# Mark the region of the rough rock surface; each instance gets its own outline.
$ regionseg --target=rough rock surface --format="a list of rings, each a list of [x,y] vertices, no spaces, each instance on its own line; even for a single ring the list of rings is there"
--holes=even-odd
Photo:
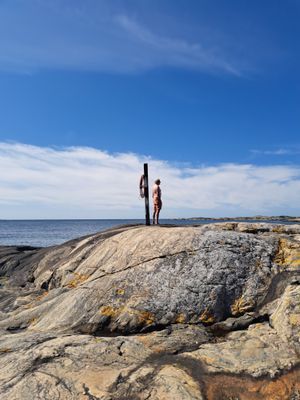
[[[281,225],[238,223],[222,223],[190,227],[154,227],[126,226],[71,241],[59,246],[41,249],[26,247],[0,247],[0,398],[5,400],[18,399],[100,399],[104,400],[139,399],[161,400],[224,399],[300,399],[299,353],[300,349],[300,225]]]

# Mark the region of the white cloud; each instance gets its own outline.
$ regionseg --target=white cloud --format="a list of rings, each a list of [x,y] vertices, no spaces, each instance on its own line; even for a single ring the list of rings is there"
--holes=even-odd
[[[226,61],[226,57],[215,51],[213,49],[198,42],[192,43],[184,39],[161,36],[154,33],[148,29],[142,26],[134,20],[129,18],[125,15],[118,15],[115,19],[125,32],[129,33],[131,38],[144,47],[147,48],[148,54],[152,54],[151,60],[153,64],[171,66],[176,66],[195,69],[218,70],[239,76],[240,72],[230,62]]]
[[[168,162],[130,153],[111,154],[94,148],[73,147],[67,148],[48,148],[16,143],[0,143],[0,218],[142,218],[144,214],[143,209],[143,201],[138,198],[138,183],[144,162],[149,162],[150,182],[160,176],[162,182],[164,208],[161,217],[173,217],[201,215],[211,216],[267,214],[300,214],[299,202],[300,194],[300,166],[264,166],[229,164],[213,166],[188,167],[184,164],[175,166]]]
[[[292,155],[296,155],[300,154],[300,149],[296,147],[290,147],[288,148],[281,148],[266,150],[256,150],[258,149],[251,150],[251,153],[255,155],[269,155],[274,156],[272,155],[279,156]]]

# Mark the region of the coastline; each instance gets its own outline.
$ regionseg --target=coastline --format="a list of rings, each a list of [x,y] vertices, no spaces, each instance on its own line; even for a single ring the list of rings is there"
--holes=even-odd
[[[293,222],[297,223],[300,222],[300,216],[252,216],[254,217],[248,216],[249,217],[242,216],[238,216],[240,217],[200,217],[178,218],[174,218],[177,220],[185,220],[206,221],[217,221],[215,222],[224,221],[239,221],[239,222],[243,221],[250,222],[248,221],[261,222],[282,222],[280,223],[289,222]]]

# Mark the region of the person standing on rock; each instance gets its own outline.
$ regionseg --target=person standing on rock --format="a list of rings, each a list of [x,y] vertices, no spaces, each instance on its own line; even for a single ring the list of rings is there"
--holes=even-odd
[[[154,206],[153,217],[153,224],[159,224],[159,217],[160,211],[162,207],[161,193],[160,184],[161,183],[160,179],[156,179],[152,188],[153,208]]]

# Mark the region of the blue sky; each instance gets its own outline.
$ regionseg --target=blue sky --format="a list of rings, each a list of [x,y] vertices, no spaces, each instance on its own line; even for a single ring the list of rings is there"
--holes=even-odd
[[[113,171],[121,153],[128,162],[121,172],[131,191],[135,189],[125,172],[146,159],[153,165],[153,176],[165,176],[166,216],[259,214],[264,213],[299,214],[300,178],[300,117],[300,1],[296,0],[199,0],[195,1],[143,0],[112,1],[90,0],[1,0],[0,5],[0,145],[0,164],[2,156],[2,171],[0,176],[1,218],[88,217],[139,217],[142,204],[126,197],[110,210],[111,197],[123,198],[121,193],[112,191],[110,199],[105,202],[97,191],[89,212],[83,211],[77,203],[69,210],[67,196],[56,203],[43,184],[28,179],[33,168],[47,180],[53,172],[49,167],[54,151],[61,169],[55,172],[62,175],[65,170],[64,156],[72,154],[74,164],[78,163],[79,151],[84,151],[85,165],[92,164],[104,153],[111,157]],[[176,196],[190,184],[191,174],[189,168],[197,171],[199,191],[206,190],[207,199],[196,196],[197,204],[182,203]],[[212,183],[222,170],[230,173],[214,183],[219,185],[218,194],[205,183],[204,175],[214,167]],[[235,168],[247,174],[231,188],[231,168]],[[38,154],[48,158],[47,174],[35,163]],[[258,194],[250,203],[239,197],[238,193],[249,190]],[[20,169],[8,180],[3,170],[8,164]],[[172,166],[177,172],[177,188],[170,180],[169,170]],[[24,177],[24,165],[19,163],[26,156],[28,173]],[[279,199],[273,203],[266,194],[268,190]],[[52,193],[62,191],[57,181],[52,187]],[[102,162],[96,165],[100,174],[105,173]],[[273,176],[272,189],[265,183]],[[192,184],[188,195],[195,198]],[[236,190],[236,197],[230,198],[229,192]],[[85,182],[93,172],[87,169]],[[20,187],[21,176],[28,183]],[[34,194],[32,198],[24,196],[25,191]],[[113,173],[111,180],[118,179]]]

